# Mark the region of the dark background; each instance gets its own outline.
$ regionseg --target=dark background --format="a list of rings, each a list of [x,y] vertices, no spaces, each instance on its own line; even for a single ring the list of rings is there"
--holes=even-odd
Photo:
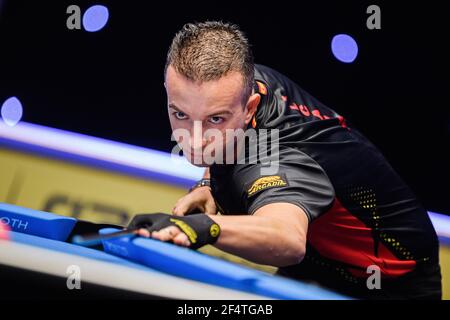
[[[394,167],[412,188],[429,210],[450,214],[449,158],[450,134],[448,53],[450,9],[443,1],[429,1],[421,3],[410,1],[373,2],[361,1],[233,1],[162,1],[157,3],[148,1],[34,1],[0,0],[0,105],[9,96],[18,96],[24,107],[24,121],[50,126],[166,151],[171,151],[170,130],[166,112],[163,70],[167,49],[174,34],[186,22],[218,19],[236,23],[248,34],[257,61],[283,72],[324,103],[346,117],[379,147]],[[78,4],[83,12],[93,4],[103,4],[109,8],[110,18],[105,28],[95,33],[66,29],[66,7],[72,4]],[[359,55],[354,64],[344,64],[334,58],[330,49],[331,38],[337,33],[347,33],[355,38],[359,46]],[[369,30],[366,26],[366,7],[374,3],[381,7],[382,30]]]

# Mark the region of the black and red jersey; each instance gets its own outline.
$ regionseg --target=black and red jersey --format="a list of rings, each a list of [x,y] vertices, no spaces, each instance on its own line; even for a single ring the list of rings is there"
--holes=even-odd
[[[389,164],[378,149],[343,117],[317,100],[288,78],[268,67],[255,65],[255,90],[261,94],[261,101],[250,127],[259,132],[263,129],[278,129],[278,155],[279,160],[277,172],[269,175],[262,174],[261,168],[268,165],[261,162],[230,165],[213,165],[210,169],[213,195],[223,214],[252,214],[259,208],[269,203],[280,202],[292,203],[302,208],[308,216],[309,222],[306,255],[301,264],[280,268],[278,273],[288,277],[312,281],[356,297],[373,298],[440,298],[441,287],[437,236],[426,211],[410,189]],[[367,280],[373,273],[369,266],[377,266],[381,276],[381,289],[368,289]]]

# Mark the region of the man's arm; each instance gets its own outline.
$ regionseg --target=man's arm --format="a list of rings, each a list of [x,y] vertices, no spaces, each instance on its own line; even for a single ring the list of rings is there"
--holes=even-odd
[[[172,210],[172,214],[179,216],[183,216],[196,209],[206,214],[215,215],[217,212],[216,204],[213,197],[211,193],[211,188],[208,186],[202,186],[196,188],[178,200]],[[210,179],[210,172],[208,167],[204,172],[203,179]]]
[[[221,228],[221,234],[218,240],[214,245],[218,248],[229,253],[239,256],[257,263],[271,265],[279,267],[301,263],[306,251],[306,238],[308,226],[308,220],[304,211],[298,206],[288,203],[273,203],[264,206],[259,209],[252,215],[223,216],[223,215],[210,216]]]
[[[210,179],[210,169],[208,168],[207,167],[204,173],[203,178],[204,179]]]
[[[215,215],[209,217],[221,227],[220,237],[214,245],[220,249],[258,263],[281,267],[300,263],[305,255],[307,228],[308,230],[308,220],[304,211],[299,207],[293,204],[280,202],[264,205],[252,215],[239,215],[233,216]],[[187,235],[176,226],[171,226],[152,232],[151,237],[163,241],[173,241],[176,245],[186,246],[190,245]],[[150,233],[145,229],[141,229],[139,235],[149,237]]]

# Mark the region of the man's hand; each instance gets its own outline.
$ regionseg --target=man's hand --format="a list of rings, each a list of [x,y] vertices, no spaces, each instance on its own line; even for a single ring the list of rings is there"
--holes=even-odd
[[[216,242],[220,234],[220,226],[205,214],[196,214],[185,217],[178,217],[161,213],[155,213],[153,214],[144,214],[136,215],[129,224],[128,228],[141,228],[138,235],[145,237],[150,237],[163,241],[171,241],[177,245],[189,247],[193,249],[197,249],[207,244],[212,244]]]
[[[210,189],[209,187],[203,186],[195,189],[186,195],[181,198],[176,202],[175,206],[172,211],[173,214],[179,216],[183,216],[197,210],[206,214],[213,215],[217,213],[216,205]]]

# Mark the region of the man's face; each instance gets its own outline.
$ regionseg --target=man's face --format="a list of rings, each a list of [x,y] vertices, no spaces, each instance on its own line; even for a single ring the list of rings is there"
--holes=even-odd
[[[202,156],[205,150],[212,150],[214,146],[218,144],[222,146],[222,153],[231,142],[226,141],[226,129],[245,129],[253,114],[259,101],[259,95],[252,95],[246,105],[242,103],[244,91],[242,74],[235,72],[231,72],[227,75],[217,80],[200,83],[193,82],[175,71],[173,67],[169,66],[166,73],[166,80],[165,85],[168,98],[168,112],[173,133],[177,138],[177,130],[184,129],[184,132],[189,132],[189,138],[176,139],[182,149],[185,156],[191,163],[201,166],[207,166]],[[221,138],[217,138],[219,131]]]

